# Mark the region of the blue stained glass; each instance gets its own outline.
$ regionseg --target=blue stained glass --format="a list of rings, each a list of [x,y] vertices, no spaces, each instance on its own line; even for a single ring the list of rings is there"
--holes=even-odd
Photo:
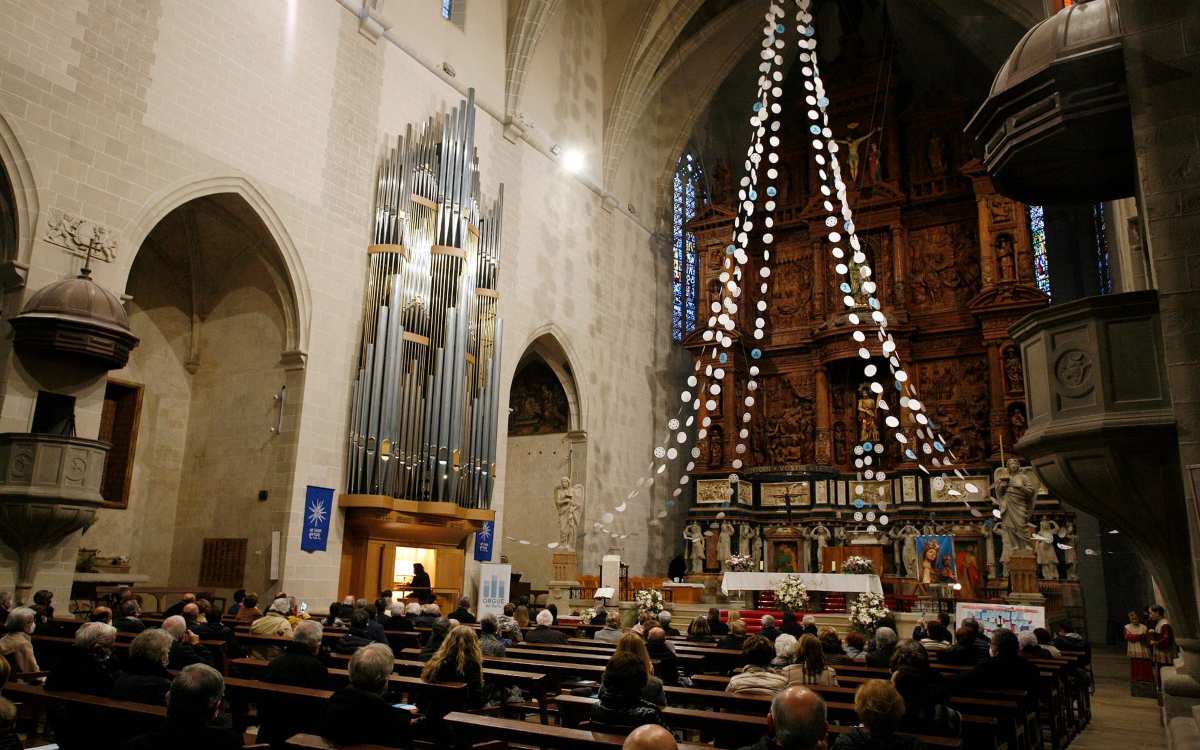
[[[453,0],[442,0],[441,5],[441,14],[444,19],[450,20],[452,16],[453,4]]]
[[[1100,294],[1110,294],[1112,290],[1112,283],[1104,206],[1103,202],[1094,205],[1093,213],[1096,238],[1097,260],[1097,271]]]
[[[1037,287],[1049,297],[1051,296],[1050,281],[1046,241],[1044,210],[1042,206],[1029,205],[1028,211],[1035,280]]]
[[[699,265],[698,250],[695,236],[686,230],[686,224],[695,216],[698,199],[699,168],[691,154],[679,158],[673,182],[672,291],[672,335],[674,340],[679,341],[696,326]]]

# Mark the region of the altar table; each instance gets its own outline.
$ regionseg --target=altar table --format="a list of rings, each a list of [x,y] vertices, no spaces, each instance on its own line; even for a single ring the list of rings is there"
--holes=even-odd
[[[676,582],[666,582],[662,584],[662,588],[664,595],[671,594],[667,598],[674,603],[696,603],[701,601],[704,591],[704,584],[700,583]]]
[[[818,591],[844,593],[868,593],[884,594],[878,575],[817,573],[743,572],[726,572],[723,577],[721,588],[723,595],[735,590],[750,591],[773,590],[788,576],[799,577],[809,591]]]

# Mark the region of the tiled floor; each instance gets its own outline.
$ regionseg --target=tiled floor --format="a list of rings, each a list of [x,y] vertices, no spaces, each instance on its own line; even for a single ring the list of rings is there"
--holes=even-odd
[[[1166,748],[1165,732],[1161,722],[1161,713],[1156,701],[1149,698],[1135,698],[1130,695],[1129,668],[1123,651],[1105,650],[1095,652],[1093,661],[1096,680],[1096,691],[1093,697],[1093,717],[1088,727],[1069,745],[1069,750],[1156,750]]]

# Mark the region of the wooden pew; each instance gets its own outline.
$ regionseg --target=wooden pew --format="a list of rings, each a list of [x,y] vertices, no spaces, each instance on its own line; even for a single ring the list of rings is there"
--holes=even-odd
[[[345,745],[335,745],[322,737],[310,734],[297,734],[287,740],[286,747],[290,750],[392,750],[385,746],[367,744]]]
[[[740,650],[705,648],[697,647],[693,644],[675,642],[674,645],[677,661],[689,673],[708,671],[728,672],[744,663],[744,658]],[[509,651],[533,649],[591,656],[602,655],[610,656],[615,650],[615,644],[589,642],[584,639],[570,639],[568,644],[537,644],[515,643],[510,647]]]
[[[442,720],[453,728],[459,748],[468,748],[479,742],[487,740],[500,740],[508,743],[551,750],[612,750],[622,747],[625,737],[621,735],[596,732],[590,730],[537,724],[518,720],[489,717],[461,712],[452,712]],[[711,746],[699,744],[679,743],[680,750],[712,750]]]
[[[466,704],[466,683],[428,683],[415,676],[392,674],[389,678],[389,690],[413,698],[424,696],[430,700],[457,707]],[[239,678],[249,678],[262,684],[270,685],[261,681],[269,665],[264,659],[234,659],[231,663],[231,673]],[[340,689],[349,683],[349,670],[332,668],[328,670],[329,678],[326,690]]]
[[[74,637],[49,636],[35,633],[31,638],[38,664],[45,671],[51,671],[65,652],[74,645]],[[227,660],[227,644],[223,641],[202,640],[198,642],[213,652],[217,668],[224,673]],[[132,639],[118,638],[114,643],[113,652],[121,659],[127,658]]]

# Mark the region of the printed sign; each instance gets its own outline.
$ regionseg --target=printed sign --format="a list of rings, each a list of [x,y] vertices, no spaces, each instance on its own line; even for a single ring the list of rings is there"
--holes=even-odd
[[[327,550],[329,526],[333,506],[334,490],[330,488],[307,486],[304,519],[304,524],[301,537],[301,550],[306,551],[323,551]]]
[[[487,521],[480,531],[475,534],[475,547],[474,560],[482,562],[489,562],[492,558],[492,554],[494,535],[494,521]]]
[[[997,628],[1006,628],[1018,633],[1033,630],[1040,627],[1045,627],[1045,608],[1040,606],[1011,605],[984,603],[960,603],[956,604],[956,626],[967,618],[973,618],[978,622],[985,633],[989,633]]]
[[[511,577],[511,565],[498,563],[482,563],[480,567],[480,577],[478,591],[477,615],[480,620],[487,614],[497,616],[502,615],[505,604],[509,602],[509,589]]]

